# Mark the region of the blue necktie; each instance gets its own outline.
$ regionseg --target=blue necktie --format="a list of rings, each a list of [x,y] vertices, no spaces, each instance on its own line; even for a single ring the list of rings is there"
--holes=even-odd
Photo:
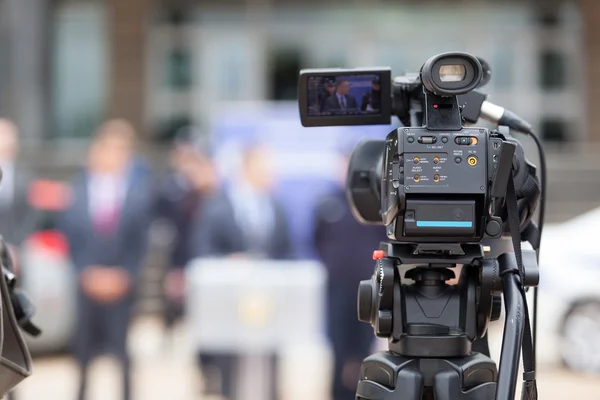
[[[343,109],[346,109],[346,101],[345,96],[340,96],[341,104]]]

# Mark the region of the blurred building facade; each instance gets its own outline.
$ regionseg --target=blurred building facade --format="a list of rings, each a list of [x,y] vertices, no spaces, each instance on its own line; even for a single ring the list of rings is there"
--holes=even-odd
[[[295,101],[298,69],[312,67],[391,66],[395,75],[418,70],[427,58],[442,51],[463,50],[485,58],[493,69],[492,81],[485,87],[493,102],[506,106],[531,122],[547,143],[555,170],[550,176],[549,215],[571,216],[594,207],[600,192],[600,178],[593,167],[581,168],[580,157],[590,149],[600,147],[600,117],[593,100],[600,96],[600,84],[594,73],[600,69],[600,3],[596,0],[463,0],[455,2],[402,0],[326,0],[51,0],[0,0],[0,51],[10,57],[0,57],[0,113],[18,120],[27,144],[42,144],[28,156],[48,174],[66,164],[73,165],[81,160],[81,150],[96,127],[104,117],[127,117],[140,129],[145,147],[155,150],[157,160],[166,158],[158,144],[172,136],[177,128],[190,122],[206,127],[216,104],[234,101]],[[599,163],[592,155],[587,164]]]
[[[11,13],[1,12],[0,43],[12,56],[0,63],[3,113],[14,115],[30,138],[86,138],[105,115],[128,117],[151,138],[167,135],[180,125],[192,121],[203,124],[209,117],[211,106],[222,101],[251,100],[295,100],[297,69],[308,67],[346,67],[376,65],[391,66],[395,74],[417,70],[428,57],[441,51],[462,50],[481,56],[491,64],[494,76],[486,90],[496,102],[517,111],[531,122],[548,141],[578,142],[600,141],[600,126],[587,100],[600,90],[600,84],[587,78],[600,62],[599,40],[585,28],[591,23],[596,30],[600,4],[592,0],[568,1],[471,1],[451,2],[379,1],[293,1],[111,0],[2,0]]]

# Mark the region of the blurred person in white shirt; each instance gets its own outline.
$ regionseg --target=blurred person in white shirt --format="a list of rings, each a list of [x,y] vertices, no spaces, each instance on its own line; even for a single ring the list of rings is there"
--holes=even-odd
[[[291,240],[287,217],[283,207],[274,194],[275,183],[272,156],[267,148],[255,143],[246,148],[242,158],[242,165],[237,174],[234,181],[212,194],[203,205],[195,220],[190,243],[190,255],[195,258],[208,257],[223,257],[245,259],[291,260],[295,258],[295,252]],[[199,362],[207,381],[205,395],[221,395],[229,400],[236,399],[235,387],[238,374],[238,355],[204,350],[199,354]],[[271,390],[272,398],[263,400],[277,400],[277,356],[273,355],[270,362]]]

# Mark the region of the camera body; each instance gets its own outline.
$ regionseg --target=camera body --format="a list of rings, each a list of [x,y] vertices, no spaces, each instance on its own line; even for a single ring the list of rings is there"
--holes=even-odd
[[[490,215],[491,189],[495,171],[497,170],[502,139],[491,136],[487,129],[475,128],[463,128],[458,131],[433,131],[426,128],[399,128],[388,135],[385,142],[381,187],[381,221],[387,228],[387,234],[390,239],[405,243],[476,243],[486,238],[498,238],[502,233],[502,219]],[[354,201],[357,217],[362,219],[360,206]],[[349,194],[352,199],[353,187],[349,185]],[[360,149],[354,155],[360,158]]]
[[[339,69],[305,70],[300,73],[299,107],[303,126],[369,125],[389,123],[394,114],[406,125],[389,133],[385,140],[369,140],[361,142],[352,153],[348,171],[347,196],[356,219],[364,224],[385,225],[389,239],[403,243],[450,243],[459,244],[478,243],[486,239],[496,239],[508,230],[502,214],[504,192],[492,190],[497,176],[501,176],[501,187],[505,188],[511,168],[516,185],[521,185],[530,174],[535,175],[535,167],[526,161],[521,144],[508,134],[477,127],[464,127],[463,122],[473,120],[478,104],[471,95],[473,90],[490,79],[489,67],[479,59],[466,53],[445,53],[430,58],[423,66],[419,74],[409,74],[392,79],[389,69],[383,68],[343,70]],[[372,98],[375,94],[381,99],[375,112],[363,112],[357,107],[338,107],[341,103],[358,104],[352,97]],[[324,103],[318,82],[330,82],[322,87],[330,90]],[[365,92],[371,81],[378,82],[377,91]],[[527,168],[512,168],[523,163],[527,164]],[[356,89],[354,96],[348,89],[353,85]],[[503,147],[506,152],[502,163]],[[526,216],[521,222],[529,222]]]

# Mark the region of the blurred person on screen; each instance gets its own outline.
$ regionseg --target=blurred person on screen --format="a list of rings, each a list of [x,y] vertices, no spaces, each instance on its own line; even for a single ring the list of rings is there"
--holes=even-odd
[[[236,259],[266,259],[285,260],[294,258],[289,229],[284,210],[272,193],[274,185],[271,154],[264,146],[256,145],[245,149],[242,159],[242,165],[234,181],[214,194],[208,199],[196,221],[195,231],[190,244],[192,253],[196,257],[228,257]],[[203,352],[199,356],[199,361],[206,380],[205,395],[221,395],[230,400],[235,399],[235,387],[237,379],[237,358],[235,354]],[[273,400],[277,398],[277,357],[273,355],[270,362],[270,370]],[[222,387],[215,387],[214,382],[220,382]]]
[[[325,79],[323,83],[323,88],[319,95],[320,109],[319,107],[320,112],[326,112],[327,102],[330,97],[335,94],[335,81],[331,79]]]
[[[78,400],[86,399],[88,367],[96,356],[105,353],[110,353],[118,359],[122,367],[123,377],[123,400],[132,399],[130,374],[131,362],[127,349],[127,336],[143,261],[146,253],[148,231],[152,208],[149,175],[135,165],[134,158],[135,131],[129,123],[123,120],[110,120],[102,125],[97,132],[89,151],[87,164],[72,182],[72,196],[71,203],[63,216],[60,224],[69,244],[71,258],[79,278],[78,292],[76,330],[73,340],[74,352],[81,374],[79,386]]]
[[[365,226],[355,220],[345,194],[346,179],[349,156],[345,155],[340,166],[338,185],[328,194],[322,198],[316,210],[314,230],[314,246],[327,271],[327,327],[334,358],[331,399],[336,400],[354,399],[362,361],[370,354],[374,338],[373,329],[367,324],[358,320],[357,313],[357,297],[359,281],[371,278],[374,265],[372,254],[387,237],[384,226]]]
[[[215,188],[217,183],[217,178],[214,166],[206,153],[207,149],[200,147],[193,135],[193,131],[187,128],[178,133],[171,155],[171,167],[159,190],[156,207],[157,216],[167,221],[171,226],[174,232],[174,238],[168,256],[168,263],[164,281],[164,292],[166,303],[164,321],[167,328],[171,328],[184,314],[185,287],[184,268],[192,258],[188,244],[190,239],[196,214],[200,212],[206,199]]]
[[[335,86],[335,94],[333,94],[327,99],[326,104],[326,111],[335,111],[356,110],[358,107],[356,99],[351,95],[349,93],[351,87],[351,83],[345,79],[337,79]]]
[[[361,111],[372,112],[377,112],[381,107],[381,94],[380,79],[378,76],[372,79],[372,89],[362,97],[361,106]]]

